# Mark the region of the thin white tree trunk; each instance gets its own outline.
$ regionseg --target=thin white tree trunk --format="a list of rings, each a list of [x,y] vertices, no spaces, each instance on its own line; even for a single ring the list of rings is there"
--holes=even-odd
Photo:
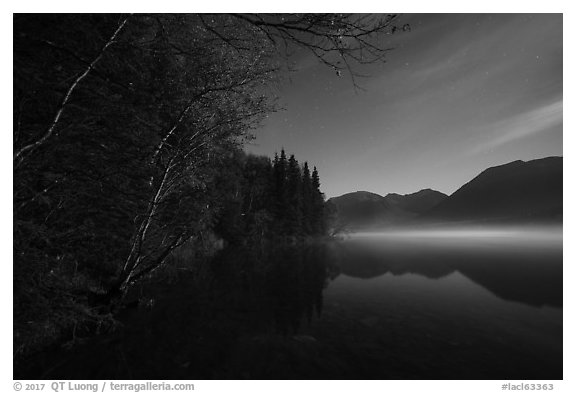
[[[41,138],[36,141],[24,146],[14,153],[13,157],[13,161],[15,161],[22,157],[25,152],[34,150],[46,142],[54,133],[54,131],[59,122],[61,117],[72,94],[82,80],[87,77],[90,72],[101,59],[108,48],[115,40],[118,35],[124,27],[128,19],[129,18],[125,18],[118,27],[103,47],[96,58],[89,64],[82,74],[77,77],[70,86],[67,91],[59,106],[55,116],[50,125]]]

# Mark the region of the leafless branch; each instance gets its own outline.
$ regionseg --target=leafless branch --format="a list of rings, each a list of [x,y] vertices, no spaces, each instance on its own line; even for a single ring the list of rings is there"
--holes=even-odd
[[[34,142],[24,146],[16,151],[13,157],[14,162],[21,158],[24,153],[28,152],[28,153],[44,144],[53,134],[55,129],[58,124],[61,117],[72,94],[83,79],[87,77],[89,73],[93,70],[96,65],[102,58],[108,47],[114,43],[117,37],[128,21],[128,17],[123,19],[123,20],[102,48],[99,53],[79,76],[72,83],[67,90],[62,100],[50,125],[41,138]]]

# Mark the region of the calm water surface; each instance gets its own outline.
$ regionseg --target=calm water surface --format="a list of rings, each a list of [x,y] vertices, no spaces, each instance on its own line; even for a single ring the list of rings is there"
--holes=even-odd
[[[533,238],[514,237],[510,238],[480,236],[464,238],[371,236],[355,238],[332,245],[332,257],[341,274],[325,290],[323,315],[316,328],[317,334],[335,325],[349,327],[340,334],[343,339],[364,346],[372,358],[397,378],[562,378],[562,266],[561,237]],[[376,376],[376,368],[368,370],[366,377]],[[396,367],[397,361],[404,366]]]
[[[150,288],[157,301],[152,310],[128,310],[120,316],[125,328],[113,334],[93,339],[68,351],[57,351],[36,360],[22,375],[35,378],[131,379],[204,379],[208,378],[297,379],[562,379],[562,232],[539,233],[470,233],[465,236],[458,234],[373,234],[313,245],[279,248],[264,253],[251,250],[228,250],[205,266],[200,279],[182,278],[178,283]]]

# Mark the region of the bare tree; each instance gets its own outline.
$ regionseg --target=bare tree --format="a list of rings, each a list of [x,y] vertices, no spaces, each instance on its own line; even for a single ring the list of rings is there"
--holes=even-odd
[[[137,15],[20,15],[15,17],[14,148],[14,200],[15,262],[19,268],[42,270],[41,277],[48,277],[50,272],[101,277],[99,284],[115,295],[124,293],[132,284],[164,264],[173,250],[210,227],[215,208],[205,193],[207,168],[221,152],[241,144],[267,113],[276,109],[274,95],[268,87],[278,82],[282,63],[298,48],[308,51],[322,63],[339,73],[348,73],[355,88],[362,66],[382,62],[390,49],[382,46],[380,36],[393,32],[397,19],[395,15],[319,14],[223,14],[169,15],[141,14]],[[21,273],[22,280],[28,280],[28,273]]]
[[[231,17],[238,20],[247,31],[247,35],[254,35],[266,39],[274,45],[278,54],[288,58],[295,48],[300,48],[309,52],[325,65],[333,69],[339,77],[344,71],[348,73],[356,90],[361,88],[357,81],[358,77],[364,76],[360,71],[361,66],[377,63],[385,63],[387,53],[393,48],[384,46],[381,41],[384,35],[407,29],[407,24],[401,30],[397,25],[399,17],[394,14],[385,15],[363,14],[232,14]],[[247,50],[241,35],[231,33],[230,26],[238,26],[233,20],[222,21],[216,16],[199,16],[204,26],[212,33],[238,51]]]

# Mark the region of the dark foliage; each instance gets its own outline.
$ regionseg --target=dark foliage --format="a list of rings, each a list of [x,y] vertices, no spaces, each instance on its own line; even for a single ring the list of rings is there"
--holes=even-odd
[[[319,180],[317,170],[311,181],[306,162],[302,169],[293,154],[288,160],[283,149],[280,156],[271,161],[266,157],[248,155],[238,152],[230,157],[227,170],[222,170],[218,176],[221,191],[225,190],[222,208],[216,218],[215,232],[229,243],[260,243],[271,238],[293,239],[325,235],[324,197],[319,188]]]
[[[325,14],[266,15],[22,15],[14,15],[14,155],[13,213],[14,217],[14,349],[17,357],[65,334],[77,335],[114,327],[112,316],[116,304],[133,284],[165,265],[174,251],[184,244],[202,245],[216,233],[231,243],[274,236],[308,236],[323,233],[319,181],[306,167],[301,170],[294,157],[287,161],[284,153],[272,163],[266,158],[243,155],[241,145],[275,104],[267,86],[276,82],[284,51],[297,46],[311,50],[325,64],[350,70],[348,61],[364,62],[381,60],[384,52],[372,43],[372,34],[390,30],[394,17],[375,17]]]

